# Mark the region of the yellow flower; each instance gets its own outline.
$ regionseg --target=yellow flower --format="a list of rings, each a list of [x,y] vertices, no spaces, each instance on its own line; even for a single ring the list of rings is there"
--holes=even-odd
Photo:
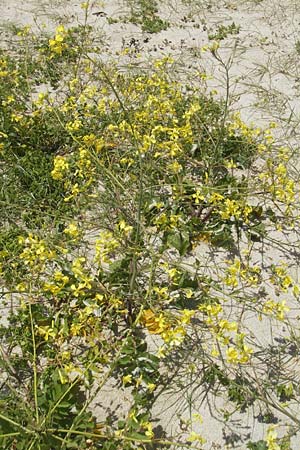
[[[204,444],[206,442],[204,438],[199,434],[193,431],[190,434],[190,435],[187,439],[188,442],[199,442],[200,444]]]
[[[31,29],[32,28],[28,25],[24,26],[19,32],[18,30],[17,36],[23,37],[28,36],[29,33]]]
[[[242,212],[240,204],[237,201],[233,200],[227,198],[224,202],[220,210],[220,216],[223,220],[230,219],[233,217],[235,218],[239,218],[240,217]]]
[[[76,223],[72,222],[74,223],[70,223],[64,230],[64,233],[68,235],[73,238],[77,238],[79,236],[79,232]]]
[[[42,326],[37,328],[38,334],[43,337],[45,341],[48,341],[49,339],[49,337],[55,338],[57,333],[56,332],[53,327],[48,326]],[[51,325],[53,326],[53,324]]]
[[[95,260],[99,263],[110,263],[111,261],[111,255],[118,249],[120,245],[118,241],[114,238],[113,233],[109,231],[103,231],[101,232],[100,233],[100,237],[96,241],[95,247],[96,253]]]
[[[65,157],[59,155],[55,157],[54,162],[54,167],[51,173],[52,178],[56,180],[63,180],[65,176],[67,171],[68,171],[69,165]]]
[[[235,348],[231,347],[226,350],[227,361],[234,364],[238,362],[238,352]]]
[[[243,364],[248,362],[252,353],[253,353],[253,349],[252,349],[245,344],[243,344],[241,352],[240,351],[239,363]]]
[[[214,345],[211,351],[211,356],[216,357],[218,357],[220,354],[216,347]]]
[[[129,418],[132,420],[136,423],[138,423],[138,421],[136,415],[136,410],[132,409],[129,414]]]
[[[151,424],[148,422],[142,422],[142,424],[141,424],[144,429],[146,429],[145,434],[148,438],[152,439],[154,437],[154,433],[152,428],[152,424]]]
[[[70,328],[70,332],[71,336],[77,336],[79,335],[83,325],[78,323],[77,324],[73,323]]]
[[[132,376],[133,375],[129,374],[122,377],[122,382],[125,387],[126,384],[130,384],[132,381]]]
[[[180,172],[182,169],[182,165],[180,164],[176,161],[172,162],[174,163],[169,164],[168,168],[173,172],[176,174]]]
[[[298,297],[300,293],[300,289],[298,285],[295,284],[293,287],[293,294],[296,298]]]
[[[169,327],[162,313],[161,314],[157,315],[150,309],[148,309],[143,312],[141,319],[141,321],[146,327],[151,334],[160,334],[167,330]]]
[[[276,302],[272,300],[267,300],[264,305],[263,308],[263,312],[267,314],[274,314],[277,319],[280,320],[284,320],[285,314],[285,312],[287,312],[291,309],[287,306],[286,305],[286,301],[284,300],[281,302]]]
[[[164,358],[166,355],[166,348],[164,346],[160,346],[158,349],[157,353],[156,354],[157,357],[160,358]]]
[[[192,289],[185,289],[185,291],[184,289],[185,295],[187,299],[191,299],[194,295],[194,293]]]
[[[125,220],[122,219],[118,224],[118,226],[119,230],[127,236],[130,234],[133,229],[133,227],[127,224],[126,224]]]
[[[194,200],[195,204],[199,204],[201,200],[202,201],[206,199],[205,198],[203,194],[200,189],[197,189],[195,193],[192,196]]]
[[[67,197],[64,198],[65,203],[66,202],[70,201],[70,200],[78,195],[80,191],[78,184],[79,183],[75,183],[72,187],[71,190],[71,194]]]
[[[210,202],[215,205],[216,204],[223,200],[224,200],[224,196],[216,192],[212,192],[214,193],[210,194],[209,199]]]
[[[227,320],[223,319],[219,322],[219,325],[220,329],[230,331],[237,331],[238,327],[237,323],[235,322],[228,322]]]
[[[63,41],[67,33],[63,25],[61,25],[56,28],[56,34],[54,38],[55,39],[49,39],[49,41],[48,41],[51,52],[60,55],[62,54],[63,50],[67,48],[67,44]]]
[[[232,161],[234,160],[230,159],[231,160],[226,163],[226,167],[229,169],[233,169],[237,167],[237,164]]]
[[[67,123],[65,127],[67,131],[71,132],[78,131],[82,126],[82,121],[78,119],[73,120],[75,121],[71,121]]]
[[[152,383],[148,383],[147,386],[148,391],[151,393],[155,390],[157,386],[155,385],[157,384]]]
[[[182,313],[182,318],[181,316],[180,322],[184,324],[189,324],[191,319],[195,314],[195,312],[194,310],[190,310],[184,309]]]
[[[280,446],[276,443],[277,439],[277,433],[275,430],[275,426],[270,426],[268,429],[266,438],[267,448],[269,450],[280,450]]]

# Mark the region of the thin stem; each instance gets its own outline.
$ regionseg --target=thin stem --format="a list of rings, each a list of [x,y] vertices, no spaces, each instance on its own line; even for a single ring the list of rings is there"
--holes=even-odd
[[[0,419],[1,419],[9,423],[22,430],[26,433],[30,434],[34,434],[34,431],[32,430],[27,429],[29,428],[24,427],[13,420],[5,416],[0,413]]]
[[[35,335],[33,319],[32,311],[31,307],[31,303],[29,301],[29,311],[31,327],[32,340],[33,348],[33,372],[34,378],[33,383],[35,407],[35,413],[37,425],[39,422],[39,416],[38,401],[38,397],[37,393],[38,389],[38,385],[37,366],[37,361],[36,346]]]
[[[140,438],[138,439],[133,437],[127,436],[117,436],[113,438],[115,439],[117,441],[124,441],[131,442],[146,443],[177,446],[185,446],[190,449],[195,449],[199,447],[194,447],[189,444],[164,440],[156,439],[152,439],[146,438],[144,439]],[[104,439],[108,440],[112,438],[108,435],[97,433],[93,433],[76,430],[71,431],[66,429],[49,429],[48,432],[56,432],[72,434],[85,436],[87,438],[91,438]]]
[[[19,436],[20,434],[20,432],[14,432],[12,433],[0,434],[0,438],[3,439],[1,438],[12,437]]]
[[[103,378],[101,382],[98,386],[91,398],[85,402],[80,412],[77,414],[76,419],[78,419],[84,412],[93,399],[97,396],[111,375],[122,352],[124,347],[127,345],[127,340],[130,334],[131,334],[134,327],[138,322],[142,313],[143,309],[142,307],[141,309],[132,327],[133,328],[128,328],[126,333],[127,333],[124,337],[123,344],[117,353],[115,358],[113,362],[111,364],[110,368],[106,374]],[[68,433],[65,437],[63,442],[66,443],[66,440],[70,435],[73,429],[74,425],[74,420],[72,424],[68,432]],[[93,364],[93,360],[91,364]]]

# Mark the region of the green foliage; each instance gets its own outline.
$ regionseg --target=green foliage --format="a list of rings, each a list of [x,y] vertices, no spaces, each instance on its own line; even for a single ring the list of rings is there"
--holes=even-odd
[[[91,57],[92,31],[87,25],[88,5],[82,5],[86,12],[86,25],[68,29],[60,25],[52,36],[36,36],[27,29],[19,30],[13,57],[7,52],[1,52],[0,156],[1,168],[0,202],[2,206],[0,244],[0,271],[6,317],[0,328],[1,369],[5,380],[0,387],[0,443],[4,449],[45,450],[74,448],[133,449],[185,447],[194,442],[201,448],[203,438],[195,433],[190,422],[191,436],[155,437],[153,407],[166,387],[186,389],[187,379],[201,386],[203,402],[207,395],[225,395],[233,408],[245,411],[255,404],[266,406],[271,415],[277,404],[270,394],[286,402],[297,398],[298,393],[283,370],[279,383],[273,386],[266,356],[268,351],[248,331],[247,314],[259,321],[284,322],[289,309],[281,295],[298,295],[300,290],[285,266],[259,264],[252,255],[255,244],[263,244],[273,230],[298,228],[296,186],[286,167],[290,150],[275,145],[271,133],[245,124],[239,114],[230,114],[228,100],[216,100],[212,93],[178,82],[171,58],[165,57],[152,62],[147,68],[125,72],[100,60],[101,49],[93,48],[98,57]],[[168,25],[158,17],[157,3],[141,0],[132,5],[132,18],[147,32],[157,32]],[[118,396],[131,398],[123,416],[105,410],[101,403],[106,389],[117,389]],[[229,28],[219,27],[213,39],[220,40],[239,31],[233,23]],[[102,418],[94,415],[94,400],[100,403]],[[248,444],[248,448],[263,449],[266,441]],[[227,256],[220,261],[213,258],[224,250]],[[219,59],[217,46],[209,48],[213,56]],[[287,354],[281,347],[269,356]],[[151,335],[156,336],[157,348],[151,348]],[[261,375],[259,381],[253,375],[257,366]],[[275,290],[279,294],[275,299],[267,296]],[[285,365],[279,359],[277,371]]]
[[[255,442],[250,442],[247,444],[247,448],[251,450],[266,450],[268,449],[267,445],[265,441],[264,441],[261,440],[254,443]]]
[[[131,23],[137,24],[141,26],[142,31],[150,33],[159,33],[159,32],[167,29],[169,25],[168,22],[160,18],[158,14],[158,5],[156,1],[148,0],[138,0],[133,2],[127,0],[131,10],[131,15],[129,19]]]
[[[50,372],[48,371],[40,376],[38,384],[36,387],[38,389],[37,398],[39,406],[39,413],[38,418],[30,406],[30,400],[34,395],[34,386],[28,386],[27,398],[23,397],[17,397],[11,393],[6,395],[2,393],[1,401],[3,406],[1,410],[0,425],[0,441],[3,448],[10,448],[15,445],[17,449],[24,450],[31,447],[44,449],[57,448],[87,448],[84,433],[92,432],[94,428],[94,422],[90,413],[80,413],[80,406],[84,406],[84,398],[77,385],[61,384],[57,368]],[[70,427],[72,427],[78,431],[82,431],[83,435],[72,435],[72,442],[61,445]],[[26,380],[24,372],[19,372],[20,378],[24,381]]]
[[[209,40],[214,40],[219,41],[223,40],[229,36],[239,34],[240,28],[240,26],[237,26],[233,21],[232,24],[225,26],[227,25],[219,25],[214,33],[210,33],[208,36]]]

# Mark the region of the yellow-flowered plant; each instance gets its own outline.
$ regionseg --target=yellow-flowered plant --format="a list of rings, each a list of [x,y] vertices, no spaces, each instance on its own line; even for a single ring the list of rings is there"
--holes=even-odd
[[[65,39],[67,32],[64,26],[63,25],[59,25],[56,29],[56,33],[54,38],[53,39],[49,39],[49,45],[51,52],[58,55],[62,55],[63,51],[67,48],[67,43],[66,45]]]
[[[256,404],[260,409],[276,407],[284,414],[290,399],[300,402],[293,370],[297,355],[297,330],[292,326],[300,291],[296,278],[286,263],[275,264],[268,248],[274,241],[280,250],[292,247],[273,236],[273,232],[292,228],[296,234],[299,223],[299,190],[296,175],[290,171],[292,152],[286,147],[276,147],[272,122],[265,131],[244,121],[203,89],[178,82],[174,59],[166,57],[155,60],[148,68],[124,71],[112,62],[106,66],[98,56],[101,51],[93,46],[87,19],[90,2],[82,4],[85,24],[77,29],[59,26],[51,39],[45,38],[39,43],[29,30],[23,30],[20,36],[27,50],[15,59],[0,55],[1,107],[0,157],[4,173],[1,190],[13,204],[7,203],[1,221],[4,231],[0,238],[1,293],[13,311],[0,331],[1,356],[9,349],[10,355],[1,359],[6,378],[0,422],[0,444],[12,449],[24,438],[24,448],[67,446],[83,448],[107,444],[107,448],[129,449],[165,445],[163,440],[157,442],[151,412],[162,386],[177,387],[193,406],[194,385],[204,387],[200,397],[225,395],[235,411]],[[120,395],[129,399],[127,411],[121,421],[112,414],[102,424],[87,410],[91,398],[111,389],[111,381]],[[276,337],[269,346],[257,338],[254,327],[283,326],[287,335]],[[193,416],[191,412],[184,442],[167,442],[165,446],[204,445],[202,435],[193,430]],[[270,428],[265,441],[270,449],[276,450],[279,441],[274,430]],[[219,41],[206,48],[218,58]],[[118,57],[135,58],[134,51],[127,48]],[[38,51],[25,64],[22,59],[31,52],[29,44]],[[41,83],[47,85],[39,95]],[[228,421],[231,413],[223,410]]]
[[[56,156],[54,162],[54,167],[52,171],[51,172],[53,179],[58,180],[63,180],[67,174],[69,168],[69,164],[66,158],[62,156]]]

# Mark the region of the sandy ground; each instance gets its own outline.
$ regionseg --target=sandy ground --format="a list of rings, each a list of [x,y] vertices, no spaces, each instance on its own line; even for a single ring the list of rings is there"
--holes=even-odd
[[[118,59],[119,66],[124,67],[129,63],[140,65],[162,54],[173,55],[176,62],[176,70],[183,79],[194,81],[196,72],[206,72],[212,78],[207,82],[209,89],[216,89],[220,95],[224,95],[226,83],[226,69],[229,75],[231,108],[241,111],[244,120],[265,125],[274,120],[279,124],[276,133],[279,140],[295,149],[299,141],[300,101],[300,0],[234,0],[230,1],[214,0],[191,0],[182,5],[179,0],[166,0],[159,14],[171,24],[168,29],[156,34],[145,33],[137,26],[122,20],[111,24],[109,19],[124,17],[126,13],[126,5],[120,0],[108,0],[103,2],[93,2],[92,13],[103,11],[103,15],[90,15],[90,23],[104,43],[103,59]],[[246,444],[250,439],[257,441],[263,438],[269,425],[260,421],[260,411],[250,409],[246,414],[237,413],[225,424],[214,417],[207,401],[201,405],[197,404],[197,393],[201,388],[195,380],[190,387],[186,379],[186,386],[178,393],[165,393],[154,409],[158,422],[174,433],[179,429],[178,414],[188,416],[190,408],[202,414],[204,420],[199,430],[209,443],[205,448],[223,449],[232,448],[246,449]],[[54,29],[58,23],[72,24],[84,21],[80,1],[72,0],[0,0],[0,37],[5,41],[6,31],[12,23],[20,25],[30,24],[35,28]],[[106,392],[93,403],[94,413],[101,419],[105,411],[125,411],[130,403],[130,395],[120,398],[118,390],[109,385]],[[208,34],[214,34],[219,25],[229,25],[233,23],[240,28],[239,33],[223,40],[220,52],[224,64],[219,63],[207,52],[200,51],[202,47],[208,44]],[[262,342],[270,339],[263,324],[257,324],[255,334]],[[269,248],[271,258],[276,262],[286,257],[279,248]],[[128,46],[134,50],[131,57],[121,57],[118,52]],[[299,281],[297,259],[290,261],[295,279]],[[292,440],[291,450],[298,450],[300,446],[300,435]],[[299,173],[300,165],[296,159],[293,163],[295,173]],[[224,399],[218,399],[219,408],[227,409]],[[297,247],[297,237],[287,236],[287,240],[293,239]],[[285,333],[280,327],[277,331],[279,336]],[[155,348],[156,342],[150,343]],[[299,409],[295,414],[300,415]]]

